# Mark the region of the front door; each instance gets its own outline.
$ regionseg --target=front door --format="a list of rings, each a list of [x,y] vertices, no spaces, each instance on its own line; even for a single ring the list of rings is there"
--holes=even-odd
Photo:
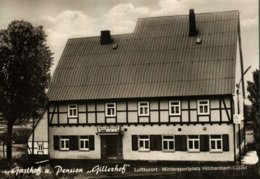
[[[102,135],[101,138],[101,158],[104,159],[121,159],[122,157],[122,136],[120,135]]]

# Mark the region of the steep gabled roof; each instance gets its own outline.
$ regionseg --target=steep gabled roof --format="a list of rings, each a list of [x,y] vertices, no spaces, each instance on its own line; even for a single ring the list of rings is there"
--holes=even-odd
[[[113,43],[108,45],[100,45],[99,41],[101,37],[92,37],[69,39],[64,50],[51,82],[48,94],[50,101],[69,100],[81,100],[127,98],[152,97],[185,96],[212,95],[232,94],[235,91],[235,71],[239,15],[239,11],[229,11],[225,12],[220,12],[196,14],[196,25],[200,35],[196,37],[189,37],[189,15],[184,15],[144,18],[138,19],[134,33],[119,35],[112,35]],[[200,44],[196,44],[197,37],[200,37],[202,41]],[[112,48],[113,44],[119,45],[116,49]]]

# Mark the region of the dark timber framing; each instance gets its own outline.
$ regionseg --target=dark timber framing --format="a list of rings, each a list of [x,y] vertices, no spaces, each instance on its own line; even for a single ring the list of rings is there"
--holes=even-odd
[[[228,110],[226,106],[225,99],[222,98],[223,104],[224,104],[224,108],[226,112],[228,118],[231,123],[231,118],[228,112]],[[230,108],[229,109],[230,111]]]
[[[104,101],[106,100],[82,101],[68,101],[50,102],[48,106],[53,106],[52,112],[48,107],[48,120],[50,126],[76,126],[81,125],[85,126],[100,125],[157,125],[174,125],[178,124],[182,125],[211,124],[230,124],[233,120],[233,116],[229,114],[233,114],[233,110],[232,97],[229,95],[223,95],[219,96],[215,96],[195,97],[182,97],[170,98],[132,99],[123,99]],[[116,108],[116,117],[108,117],[104,116],[104,122],[98,121],[98,113],[105,113],[105,108],[102,110],[98,110],[97,105],[100,103],[104,104],[107,102],[115,102],[117,106],[119,102],[123,102],[126,108],[124,109],[117,110],[118,106]],[[76,123],[71,123],[67,117],[67,123],[60,123],[60,114],[69,114],[64,111],[60,111],[60,105],[65,105],[72,104],[75,103],[78,105],[78,115]],[[169,101],[173,101],[171,100],[176,100],[180,101],[180,109],[181,111],[179,116],[172,116],[175,117],[179,117],[178,121],[172,121],[171,118],[172,117],[169,112]],[[209,107],[210,113],[206,115],[199,115],[197,112],[197,99],[209,99]],[[138,116],[138,101],[145,101],[149,102],[149,116]],[[215,109],[219,111],[219,121],[211,121],[212,113]],[[137,122],[133,122],[129,121],[129,112],[135,112],[137,115]],[[126,117],[125,121],[118,123],[118,113],[126,113],[125,117]],[[158,112],[158,119],[155,123],[151,121],[151,116],[152,112]],[[168,122],[161,122],[162,112],[168,112]],[[161,109],[161,103],[163,100],[168,102],[168,109]],[[191,121],[191,111],[196,111],[197,121]],[[86,123],[79,120],[79,114],[86,114]],[[129,109],[129,101],[136,103],[135,109]],[[212,101],[210,100],[214,100],[219,103],[219,107],[211,107]],[[94,123],[89,123],[89,114],[94,114]],[[183,111],[187,111],[188,119],[183,120]],[[191,108],[191,100],[195,100],[196,108]],[[151,103],[157,103],[158,108],[151,109]],[[228,120],[223,121],[223,111],[225,111],[227,116]],[[88,104],[92,104],[94,108],[94,111],[89,111]],[[199,118],[202,116],[206,116],[208,117],[207,121],[203,120],[202,122]],[[187,101],[187,108],[183,109],[183,100]],[[107,122],[107,118],[114,118],[116,122]],[[225,100],[230,99],[230,105],[231,106],[227,107]],[[79,105],[85,105],[85,110],[81,111]],[[57,119],[57,124],[52,122],[55,114]],[[140,118],[146,118],[147,120],[141,122]]]
[[[219,101],[219,108],[220,108],[219,112],[220,118],[220,122],[222,122],[222,103],[220,98]]]
[[[88,112],[87,114],[88,108],[88,104],[86,102],[85,105],[86,109],[85,107],[86,111],[86,123],[88,123]]]

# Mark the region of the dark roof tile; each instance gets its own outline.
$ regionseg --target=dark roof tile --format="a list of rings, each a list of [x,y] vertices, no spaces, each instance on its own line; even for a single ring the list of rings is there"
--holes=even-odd
[[[171,16],[148,18],[142,18],[138,20],[135,31],[131,34],[112,35],[114,42],[118,45],[117,49],[112,49],[112,44],[108,45],[100,45],[99,41],[99,37],[77,38],[68,40],[51,82],[48,94],[50,101],[65,100],[79,100],[102,99],[127,98],[181,96],[212,95],[233,94],[235,85],[235,75],[236,53],[239,15],[238,11],[196,14],[197,27],[199,31],[199,36],[202,40],[202,44],[196,44],[196,37],[188,37],[188,15]]]

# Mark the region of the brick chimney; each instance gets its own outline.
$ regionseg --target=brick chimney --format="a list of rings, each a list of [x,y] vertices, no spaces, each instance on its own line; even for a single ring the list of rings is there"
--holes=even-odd
[[[189,36],[192,37],[197,36],[198,34],[198,32],[196,28],[196,21],[195,16],[194,9],[190,9],[189,12]]]
[[[100,43],[101,45],[110,44],[112,41],[111,37],[110,32],[109,30],[103,30],[102,32],[101,30]]]

